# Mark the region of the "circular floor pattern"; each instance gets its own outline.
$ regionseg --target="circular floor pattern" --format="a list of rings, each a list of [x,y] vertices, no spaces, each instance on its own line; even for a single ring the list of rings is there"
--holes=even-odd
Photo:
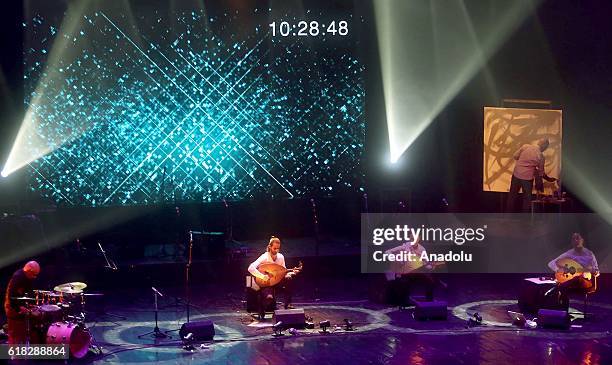
[[[102,359],[101,361],[110,362],[118,362],[117,356],[122,363],[129,364],[140,364],[144,362],[153,361],[157,363],[175,363],[180,359],[187,360],[191,356],[206,357],[206,361],[213,361],[227,355],[229,349],[243,340],[253,341],[254,340],[271,339],[270,333],[252,336],[247,336],[238,329],[215,323],[215,339],[228,342],[219,342],[211,344],[203,351],[196,350],[193,355],[186,351],[175,341],[169,341],[168,345],[163,345],[164,341],[159,342],[160,346],[137,348],[128,351],[138,351],[147,353],[142,361],[134,362],[125,361],[122,357],[121,352]],[[134,321],[121,322],[121,326],[108,327],[102,334],[103,341],[123,346],[146,346],[151,340],[136,340],[138,335],[155,326],[155,321],[138,322]],[[390,319],[384,312],[358,307],[353,307],[330,305],[314,305],[305,307],[306,310],[311,308],[320,309],[358,312],[366,315],[368,324],[357,326],[354,332],[365,332],[370,331],[388,326]],[[191,318],[192,321],[207,319],[221,318],[236,317],[245,317],[245,312],[224,312],[218,313],[196,315]],[[175,320],[158,321],[158,325],[161,329],[175,327],[179,321]],[[318,329],[310,331],[310,333],[318,333]],[[307,336],[309,332],[305,332],[303,336]],[[97,324],[102,327],[105,323]]]
[[[572,329],[568,330],[528,329],[516,328],[516,333],[523,336],[540,337],[544,337],[554,339],[590,339],[607,337],[612,335],[610,331],[606,329],[595,331],[584,330],[585,327],[572,331]],[[467,303],[454,307],[452,312],[454,316],[467,321],[471,315],[467,312],[476,312],[478,307],[485,306],[499,307],[499,310],[505,311],[505,307],[513,306],[517,304],[517,300],[486,300]],[[480,311],[483,317],[482,324],[501,328],[514,328],[508,317],[508,322],[502,322],[498,320],[487,318],[486,311]],[[598,307],[609,310],[612,306],[600,303],[590,303],[589,307]],[[584,314],[575,308],[570,307],[570,312],[577,313],[579,317]]]

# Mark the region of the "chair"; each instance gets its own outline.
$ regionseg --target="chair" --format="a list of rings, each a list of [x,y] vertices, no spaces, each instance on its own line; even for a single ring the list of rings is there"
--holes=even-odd
[[[587,318],[588,310],[588,296],[594,294],[597,290],[597,276],[594,276],[592,282],[593,280],[593,285],[589,288],[584,291],[584,303],[583,310],[585,320]]]
[[[584,290],[574,292],[570,294],[577,294],[583,297],[583,318],[586,320],[588,313],[588,304],[589,296],[593,294],[597,291],[598,288],[597,283],[597,277],[595,276],[594,275],[591,281],[593,284],[591,287],[583,289]],[[569,313],[572,314],[577,314],[575,313]]]
[[[277,309],[276,302],[276,292],[274,289],[272,293],[274,299],[264,308],[262,308],[264,302],[264,298],[262,296],[263,291],[261,289],[257,284],[254,279],[252,275],[246,275],[246,307],[247,313],[255,313],[259,314],[259,318],[262,320],[266,313],[273,313]]]

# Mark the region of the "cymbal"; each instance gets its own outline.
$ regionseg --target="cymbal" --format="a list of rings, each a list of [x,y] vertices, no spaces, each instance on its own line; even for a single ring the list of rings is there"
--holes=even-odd
[[[82,295],[87,296],[102,296],[105,294],[101,293],[85,293]]]
[[[57,291],[64,294],[79,294],[83,293],[83,291],[79,289],[74,289],[67,287],[56,286],[55,289]]]
[[[70,283],[66,283],[56,286],[53,290],[58,291],[64,293],[81,293],[83,289],[84,289],[88,286],[84,283],[80,282],[68,282]]]
[[[24,301],[31,300],[33,301],[37,299],[34,298],[26,297],[11,297],[12,300],[20,300]]]
[[[60,287],[70,287],[74,289],[79,289],[81,290],[87,288],[87,284],[86,284],[82,282],[69,282],[57,286]]]

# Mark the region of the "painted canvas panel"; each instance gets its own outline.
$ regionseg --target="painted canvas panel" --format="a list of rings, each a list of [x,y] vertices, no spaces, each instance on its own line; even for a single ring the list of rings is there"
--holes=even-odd
[[[549,148],[544,152],[545,160],[545,171],[548,176],[559,178],[561,169],[562,133],[562,110],[507,108],[485,107],[484,112],[483,175],[483,191],[508,192],[515,162],[512,156],[523,144],[534,144],[541,138],[547,137],[550,142]],[[550,194],[559,189],[559,182],[552,183],[544,181],[544,194]]]

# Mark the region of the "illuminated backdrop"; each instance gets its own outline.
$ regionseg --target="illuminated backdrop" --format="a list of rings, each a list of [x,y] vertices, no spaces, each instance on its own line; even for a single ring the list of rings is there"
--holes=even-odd
[[[363,183],[359,165],[365,139],[363,67],[357,54],[358,40],[352,33],[360,21],[346,11],[330,14],[319,10],[302,14],[274,14],[271,9],[252,9],[247,15],[234,11],[211,16],[202,9],[168,14],[153,8],[134,9],[134,13],[97,8],[83,10],[76,16],[68,11],[60,16],[37,11],[24,25],[26,32],[25,62],[26,100],[35,128],[35,138],[30,138],[28,147],[34,155],[37,149],[53,151],[30,163],[30,188],[62,204],[99,206],[110,205],[149,204],[175,200],[190,201],[238,200],[261,196],[283,198],[319,194],[332,195],[339,190],[359,190]],[[244,25],[244,18],[255,19],[251,25]],[[344,34],[339,34],[341,20]]]

